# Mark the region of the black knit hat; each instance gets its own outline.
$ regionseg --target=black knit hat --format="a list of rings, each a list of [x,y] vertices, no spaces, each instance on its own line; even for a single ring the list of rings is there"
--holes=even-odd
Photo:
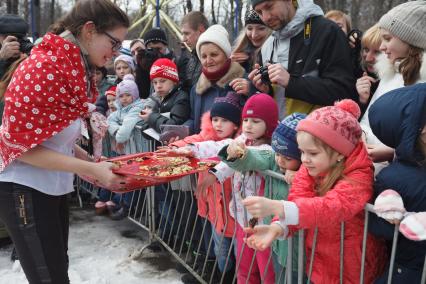
[[[228,92],[225,97],[219,97],[215,98],[213,105],[210,112],[210,116],[211,118],[215,117],[219,117],[224,118],[230,121],[239,126],[241,122],[241,115],[242,107],[240,103],[240,99],[239,95],[234,92]]]
[[[165,31],[160,28],[154,28],[150,30],[145,34],[143,40],[144,38],[145,45],[148,45],[148,43],[153,42],[160,42],[166,45],[168,45],[167,37]]]
[[[247,26],[249,24],[258,24],[265,25],[258,14],[255,10],[247,10],[246,14],[245,15],[245,26]]]
[[[251,4],[253,9],[255,8],[255,6],[263,2],[268,1],[270,0],[251,0]]]
[[[10,14],[6,14],[2,16],[0,16],[0,34],[5,35],[13,34],[15,35],[19,35],[24,37],[28,33],[29,27],[27,23],[26,23],[24,19],[16,15]]]

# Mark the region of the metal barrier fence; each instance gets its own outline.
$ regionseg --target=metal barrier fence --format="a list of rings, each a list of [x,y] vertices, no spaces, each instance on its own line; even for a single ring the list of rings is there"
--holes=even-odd
[[[198,214],[197,200],[194,194],[196,183],[196,176],[187,176],[177,181],[164,185],[138,190],[138,194],[133,194],[128,219],[150,233],[150,243],[141,249],[134,257],[140,256],[146,248],[151,247],[154,243],[158,243],[172,255],[196,279],[201,283],[237,283],[237,271],[240,271],[243,262],[247,276],[244,280],[238,278],[238,283],[252,283],[254,275],[256,283],[270,283],[271,274],[275,274],[273,282],[278,283],[310,283],[315,259],[315,251],[317,232],[316,228],[312,247],[312,251],[309,263],[305,263],[306,258],[304,248],[305,231],[301,230],[295,237],[286,239],[288,253],[284,265],[280,263],[278,257],[271,249],[262,273],[259,270],[256,255],[261,253],[254,250],[251,260],[243,259],[245,249],[249,249],[244,243],[238,256],[235,247],[237,243],[237,230],[234,224],[229,224],[229,215],[228,205],[230,197],[222,184],[220,192],[213,191],[215,201],[218,193],[221,195],[223,214],[225,222],[222,232],[226,232],[230,228],[233,233],[231,237],[214,231],[218,221],[217,215],[214,221],[202,217]],[[134,147],[128,154],[144,151],[154,151],[159,142],[145,138],[138,126],[132,136]],[[365,283],[364,270],[366,265],[367,235],[369,220],[369,214],[374,214],[373,205],[367,204],[365,208],[365,214],[360,279],[360,283]],[[399,235],[398,226],[395,226],[389,268],[387,284],[392,282],[392,272],[395,266],[395,254]],[[340,283],[344,283],[344,249],[345,225],[342,221],[341,225],[340,248]],[[98,188],[77,178],[76,182],[77,192],[84,190],[96,197]],[[270,171],[260,172],[268,180],[270,198],[275,190],[271,187],[273,179],[283,180],[283,175]],[[426,274],[426,257],[421,282],[425,284]],[[110,148],[111,143],[107,141],[106,145]],[[247,272],[247,262],[249,266]]]

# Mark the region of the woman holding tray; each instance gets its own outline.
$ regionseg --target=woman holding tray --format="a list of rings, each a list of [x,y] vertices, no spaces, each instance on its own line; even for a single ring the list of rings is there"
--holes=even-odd
[[[113,164],[105,162],[94,163],[86,151],[75,145],[77,137],[88,133],[86,119],[91,116],[97,94],[92,75],[96,67],[103,67],[112,57],[117,55],[129,27],[129,21],[125,13],[109,0],[80,0],[44,37],[42,42],[33,49],[30,57],[23,61],[17,69],[5,94],[5,109],[3,117],[3,124],[0,130],[0,220],[4,222],[16,247],[19,259],[29,283],[69,283],[67,250],[68,244],[69,215],[66,194],[73,192],[73,173],[86,175],[106,187],[116,183],[124,182],[123,178],[112,173]]]

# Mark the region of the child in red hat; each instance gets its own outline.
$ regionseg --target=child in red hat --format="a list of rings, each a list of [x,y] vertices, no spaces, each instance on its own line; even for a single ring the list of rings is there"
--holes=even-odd
[[[159,112],[153,112],[153,108],[147,108],[139,115],[151,129],[152,128],[158,132],[161,132],[160,125],[181,125],[189,118],[190,112],[190,108],[189,97],[187,93],[180,89],[179,84],[179,80],[177,66],[172,60],[165,58],[160,58],[154,62],[150,70],[150,79],[155,91],[150,97],[159,104]]]

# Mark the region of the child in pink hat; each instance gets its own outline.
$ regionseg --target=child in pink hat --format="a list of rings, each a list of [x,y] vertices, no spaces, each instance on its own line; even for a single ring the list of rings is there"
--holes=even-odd
[[[269,247],[274,239],[293,235],[296,230],[305,229],[305,245],[307,260],[306,266],[308,271],[310,262],[313,261],[312,274],[308,276],[312,283],[338,283],[340,279],[340,264],[341,224],[345,221],[344,242],[344,252],[343,283],[360,282],[362,247],[364,225],[364,206],[372,198],[373,171],[371,162],[364,144],[361,140],[361,128],[358,122],[360,110],[357,104],[351,100],[344,100],[332,106],[324,107],[314,111],[298,123],[297,130],[297,140],[301,154],[302,166],[295,176],[287,201],[283,201],[278,210],[279,214],[271,225],[262,225],[252,228],[246,228],[244,232],[252,234],[246,240],[247,245],[261,251]],[[379,258],[382,248],[379,242],[372,236],[368,235],[367,241],[366,264],[364,276],[365,283],[372,283],[381,268]],[[254,216],[258,218],[256,206],[252,206],[247,210]],[[313,246],[314,238],[316,242],[315,249]],[[313,260],[311,255],[314,249]]]

